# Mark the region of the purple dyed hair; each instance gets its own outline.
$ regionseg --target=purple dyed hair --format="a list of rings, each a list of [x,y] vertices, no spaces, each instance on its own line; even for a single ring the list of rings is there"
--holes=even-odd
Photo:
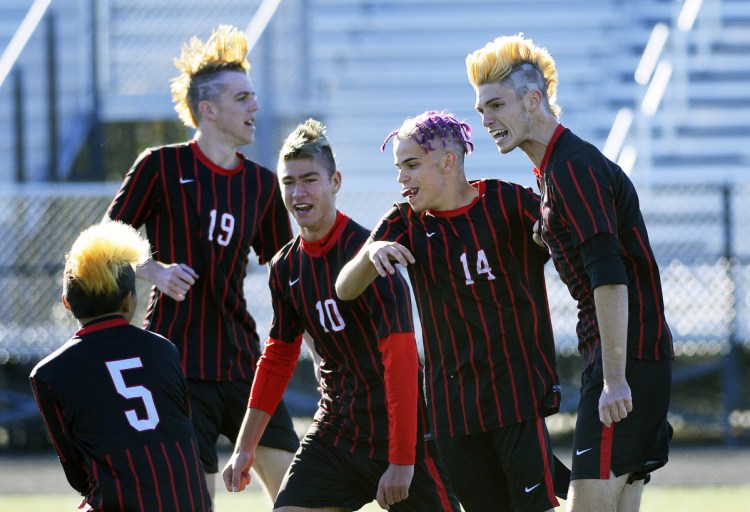
[[[453,113],[446,111],[427,111],[412,118],[408,118],[399,129],[392,131],[380,146],[383,153],[388,142],[392,138],[403,140],[411,137],[427,152],[435,150],[431,142],[438,136],[442,142],[443,148],[447,147],[447,140],[453,139],[459,142],[467,155],[473,151],[475,145],[470,141],[471,135],[471,126],[466,122],[457,120]]]

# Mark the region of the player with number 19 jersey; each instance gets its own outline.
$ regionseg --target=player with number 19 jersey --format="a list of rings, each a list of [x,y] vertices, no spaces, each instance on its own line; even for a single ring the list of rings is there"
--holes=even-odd
[[[179,346],[187,378],[215,381],[242,380],[251,382],[260,351],[255,322],[247,310],[243,287],[250,248],[254,249],[260,263],[266,263],[292,236],[290,221],[282,200],[275,174],[237,153],[242,163],[232,170],[224,169],[211,162],[201,151],[196,141],[192,141],[147,150],[139,156],[127,175],[107,214],[111,219],[120,220],[137,227],[145,224],[148,237],[155,252],[154,259],[167,263],[174,262],[184,263],[194,269],[199,276],[183,302],[176,302],[153,287],[146,320],[148,329],[159,333]]]
[[[179,355],[173,344],[161,336],[131,325],[121,315],[111,315],[92,321],[85,325],[63,346],[40,362],[32,371],[30,379],[40,409],[68,480],[72,487],[82,494],[86,503],[95,511],[171,511],[182,510],[211,511],[211,503],[191,421],[187,390]]]
[[[489,179],[471,183],[480,193],[471,204],[454,211],[427,211],[416,213],[408,203],[397,203],[383,218],[372,234],[371,239],[399,242],[413,254],[416,262],[407,267],[416,298],[422,327],[427,372],[426,387],[430,417],[438,436],[450,437],[480,433],[549,415],[558,411],[560,402],[559,381],[556,370],[554,344],[542,266],[549,255],[532,241],[531,233],[539,211],[539,196],[519,185]]]

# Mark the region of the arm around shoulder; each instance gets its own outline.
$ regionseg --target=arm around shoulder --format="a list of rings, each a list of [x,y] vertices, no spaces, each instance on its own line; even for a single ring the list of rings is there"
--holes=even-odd
[[[370,260],[367,252],[368,244],[362,247],[352,260],[349,261],[340,271],[336,280],[335,287],[338,298],[346,301],[356,299],[378,275],[378,271],[374,265]]]
[[[384,277],[389,274],[393,275],[396,271],[394,264],[398,263],[405,267],[416,262],[414,257],[408,249],[397,242],[385,241],[377,241],[368,243],[360,249],[356,256],[341,269],[335,284],[338,297],[342,300],[352,300],[359,296],[372,281],[379,276]]]

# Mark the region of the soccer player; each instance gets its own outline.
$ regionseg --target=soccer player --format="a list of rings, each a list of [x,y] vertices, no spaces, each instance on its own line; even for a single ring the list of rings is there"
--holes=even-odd
[[[639,510],[642,488],[647,475],[667,462],[669,429],[667,418],[670,395],[673,350],[671,334],[665,318],[659,272],[650,244],[633,184],[625,173],[592,145],[578,137],[558,121],[560,109],[556,102],[557,75],[555,64],[548,51],[520,35],[499,37],[466,57],[467,73],[476,93],[476,109],[502,154],[520,147],[534,165],[542,196],[541,215],[541,237],[548,247],[557,271],[578,304],[579,351],[583,359],[582,385],[575,435],[572,474],[568,510]]]
[[[191,394],[192,410],[202,461],[207,472],[214,475],[219,469],[215,443],[221,433],[234,442],[239,429],[260,351],[255,322],[247,310],[243,287],[251,247],[264,264],[292,237],[291,226],[274,173],[245,158],[236,148],[255,141],[255,117],[259,107],[249,73],[246,36],[234,27],[219,26],[205,43],[194,37],[175,62],[181,73],[171,84],[176,111],[187,126],[198,128],[194,138],[184,143],[148,149],[137,158],[107,212],[107,218],[122,220],[136,227],[144,225],[155,255],[138,269],[137,275],[153,284],[146,322],[149,329],[172,340],[180,351]],[[280,403],[260,444],[255,469],[272,500],[275,496],[299,442],[285,404]],[[214,478],[209,477],[209,486],[213,496]]]
[[[243,426],[232,457],[223,471],[227,490],[241,491],[249,481],[248,471],[254,462],[256,445],[292,374],[299,355],[303,330],[309,333],[320,356],[321,398],[316,416],[288,472],[275,504],[275,510],[356,510],[375,499],[382,508],[397,511],[459,511],[458,503],[447,488],[424,425],[424,403],[419,399],[421,374],[412,322],[410,296],[406,282],[398,273],[369,286],[357,301],[341,302],[335,298],[334,282],[340,268],[359,250],[370,232],[336,209],[334,201],[343,181],[322,124],[312,118],[296,128],[285,141],[280,153],[277,171],[286,206],[300,227],[300,234],[274,257],[270,278],[274,315],[268,339],[257,372]]]
[[[377,282],[395,273],[394,262],[406,266],[416,298],[426,355],[427,397],[430,418],[435,426],[438,452],[458,498],[467,512],[516,510],[545,511],[557,506],[553,483],[553,455],[544,417],[558,411],[560,398],[553,339],[542,266],[548,257],[531,239],[531,229],[539,212],[539,197],[521,186],[496,180],[466,181],[464,158],[472,149],[469,126],[449,113],[429,111],[407,120],[385,140],[393,139],[393,154],[402,193],[408,202],[397,204],[386,214],[371,235],[371,239],[341,271],[335,287],[340,299],[356,298],[373,280]]]
[[[66,256],[64,272],[62,301],[82,327],[64,345],[40,362],[31,372],[30,381],[42,415],[70,485],[84,497],[79,509],[98,511],[153,510],[188,510],[211,511],[211,503],[190,417],[190,407],[179,354],[174,345],[161,336],[130,325],[136,307],[135,268],[150,256],[149,243],[130,226],[119,222],[95,225],[82,232]]]

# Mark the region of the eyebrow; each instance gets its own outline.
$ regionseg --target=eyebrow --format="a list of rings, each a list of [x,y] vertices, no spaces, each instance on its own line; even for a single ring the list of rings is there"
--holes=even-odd
[[[312,171],[298,176],[296,178],[290,175],[287,175],[282,178],[282,181],[289,179],[293,180],[297,178],[302,179],[304,179],[313,176],[322,176],[321,172],[316,171]]]

